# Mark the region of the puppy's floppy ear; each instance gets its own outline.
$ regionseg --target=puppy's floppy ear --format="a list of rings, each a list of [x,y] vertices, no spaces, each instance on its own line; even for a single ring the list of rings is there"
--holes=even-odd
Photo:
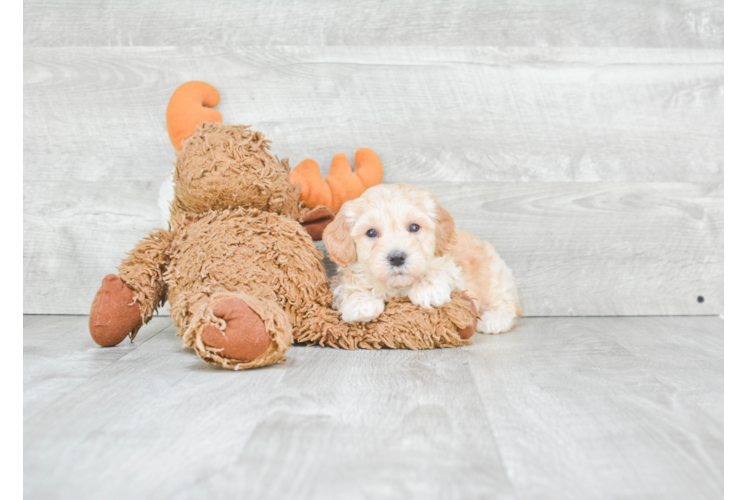
[[[442,256],[448,253],[451,248],[456,244],[457,239],[454,220],[447,210],[442,207],[437,201],[436,204],[436,214],[435,221],[436,225],[435,232],[436,241],[435,252],[436,256]]]
[[[348,221],[343,209],[342,209],[331,223],[325,227],[322,237],[331,260],[342,267],[347,267],[347,265],[355,261],[357,257],[355,243],[351,235],[351,226]]]

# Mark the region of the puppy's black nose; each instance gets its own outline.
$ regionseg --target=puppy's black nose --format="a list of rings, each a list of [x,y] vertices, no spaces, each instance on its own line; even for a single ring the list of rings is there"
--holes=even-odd
[[[388,255],[388,259],[390,263],[393,267],[399,267],[403,265],[406,259],[406,254],[402,252],[394,252]]]

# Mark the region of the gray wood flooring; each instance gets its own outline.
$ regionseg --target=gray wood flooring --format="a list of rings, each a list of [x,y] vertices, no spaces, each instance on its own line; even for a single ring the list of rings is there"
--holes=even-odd
[[[722,497],[723,457],[723,321],[718,317],[524,318],[513,332],[498,336],[477,336],[473,345],[463,348],[428,351],[344,351],[313,347],[292,347],[287,363],[244,373],[211,368],[182,347],[169,318],[155,318],[132,342],[113,348],[98,348],[89,339],[86,316],[24,316],[24,489],[26,498],[342,498],[473,499],[477,498],[538,499],[701,499]]]

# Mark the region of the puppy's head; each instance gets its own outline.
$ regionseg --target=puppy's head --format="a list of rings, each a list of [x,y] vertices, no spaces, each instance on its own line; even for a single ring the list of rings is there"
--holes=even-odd
[[[358,198],[347,202],[343,205],[334,221],[324,230],[323,239],[331,259],[343,268],[356,261],[377,280],[385,286],[399,288],[409,286],[427,271],[431,260],[448,252],[455,242],[455,226],[452,217],[438,202],[432,193],[403,184],[393,185],[379,185],[368,189]]]

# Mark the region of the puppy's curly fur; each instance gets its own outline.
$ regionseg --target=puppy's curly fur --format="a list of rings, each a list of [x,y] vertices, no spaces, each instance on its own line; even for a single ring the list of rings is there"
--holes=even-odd
[[[522,313],[515,283],[511,271],[490,244],[464,231],[456,230],[453,218],[438,202],[433,193],[404,184],[375,186],[369,189],[360,197],[344,204],[333,223],[326,228],[323,238],[331,259],[340,266],[334,282],[334,305],[347,323],[366,322],[378,317],[385,308],[385,302],[394,297],[408,297],[410,301],[425,308],[438,307],[449,301],[452,291],[464,289],[477,306],[480,314],[477,331],[490,334],[505,332],[512,328]]]

